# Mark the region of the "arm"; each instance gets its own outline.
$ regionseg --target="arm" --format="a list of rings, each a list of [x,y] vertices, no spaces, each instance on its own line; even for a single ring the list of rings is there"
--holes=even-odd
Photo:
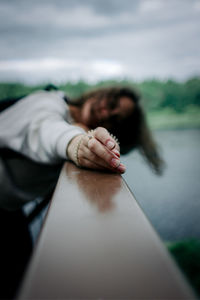
[[[116,147],[110,151],[107,143],[109,139],[112,140],[112,138],[106,129],[100,128],[94,131],[92,140],[88,141],[88,136],[84,134],[85,130],[79,126],[70,125],[65,118],[67,114],[66,105],[63,100],[59,98],[55,99],[51,94],[42,92],[33,94],[22,100],[10,109],[1,114],[0,119],[0,123],[2,130],[0,133],[0,141],[1,147],[7,147],[23,154],[35,161],[45,163],[55,163],[62,159],[70,159],[76,163],[73,150],[77,149],[77,143],[81,137],[77,153],[80,166],[98,169],[108,169],[114,171],[120,172],[126,168],[120,164],[119,158],[119,152],[116,152]]]
[[[37,162],[48,163],[54,163],[62,159],[66,159],[66,147],[72,138],[85,132],[82,128],[75,126],[69,124],[67,116],[68,113],[66,103],[60,98],[45,92],[37,92],[21,100],[15,105],[2,113],[0,116],[0,125],[1,129],[0,134],[0,146],[9,148],[22,154]]]

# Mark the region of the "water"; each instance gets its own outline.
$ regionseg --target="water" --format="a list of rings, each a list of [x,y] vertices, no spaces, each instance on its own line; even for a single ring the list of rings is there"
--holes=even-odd
[[[127,171],[123,176],[134,194],[138,202],[155,229],[164,241],[173,241],[190,238],[200,238],[200,129],[192,130],[156,131],[155,136],[156,140],[161,147],[164,159],[167,166],[163,176],[160,177],[155,175],[151,171],[138,153],[134,152],[126,156],[124,156],[122,160],[127,167]]]

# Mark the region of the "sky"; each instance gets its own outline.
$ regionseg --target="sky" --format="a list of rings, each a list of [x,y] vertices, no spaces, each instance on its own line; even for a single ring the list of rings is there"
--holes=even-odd
[[[18,81],[33,84],[46,82],[61,83],[69,81],[85,80],[91,82],[109,79],[122,79],[126,78],[137,81],[155,78],[164,80],[171,78],[180,81],[186,80],[191,77],[200,75],[200,0],[58,0],[0,0],[0,81]]]

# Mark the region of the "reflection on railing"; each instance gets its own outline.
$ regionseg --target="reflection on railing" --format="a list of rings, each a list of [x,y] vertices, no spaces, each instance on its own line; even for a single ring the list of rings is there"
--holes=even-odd
[[[112,210],[116,206],[113,200],[115,196],[119,190],[121,186],[121,177],[117,174],[112,174],[112,182],[110,181],[111,177],[109,173],[108,174],[99,172],[99,173],[91,171],[85,170],[81,170],[81,172],[77,171],[77,167],[72,164],[67,164],[66,169],[67,175],[69,180],[73,182],[75,181],[77,186],[81,192],[85,194],[85,197],[91,204],[96,206],[99,212],[104,213]]]

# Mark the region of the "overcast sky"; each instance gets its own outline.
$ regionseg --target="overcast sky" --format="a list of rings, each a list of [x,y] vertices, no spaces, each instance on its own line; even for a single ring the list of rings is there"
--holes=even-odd
[[[24,81],[28,83],[34,83],[51,81],[56,83],[82,79],[93,81],[111,78],[129,78],[135,80],[141,80],[151,78],[158,78],[165,79],[170,77],[179,80],[185,80],[191,76],[200,75],[200,0],[45,0],[0,0],[0,81]]]

